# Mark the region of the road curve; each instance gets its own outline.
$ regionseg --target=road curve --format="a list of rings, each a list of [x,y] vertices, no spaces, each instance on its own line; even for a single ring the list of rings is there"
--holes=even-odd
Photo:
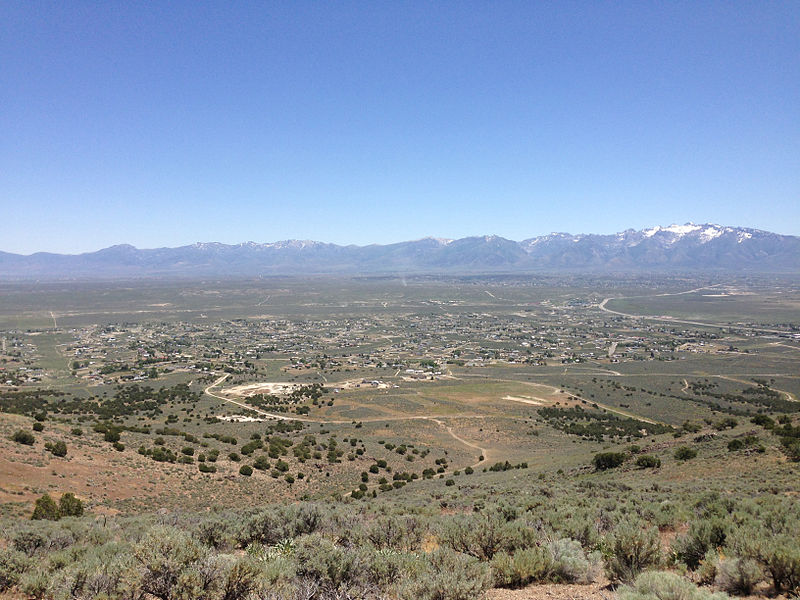
[[[483,459],[472,465],[474,467],[485,463],[489,454],[489,450],[472,443],[462,438],[453,432],[451,427],[439,419],[446,418],[484,418],[486,415],[474,414],[443,417],[436,415],[426,415],[374,418],[363,419],[359,422],[381,422],[415,420],[426,420],[431,421],[444,428],[453,439],[466,446],[479,452]],[[287,420],[321,424],[350,424],[354,420],[315,419],[297,416],[288,416],[267,412],[217,394],[210,390],[219,385],[228,378],[230,374],[225,374],[204,389],[204,393],[212,397],[248,410],[253,411],[263,416],[279,420]]]

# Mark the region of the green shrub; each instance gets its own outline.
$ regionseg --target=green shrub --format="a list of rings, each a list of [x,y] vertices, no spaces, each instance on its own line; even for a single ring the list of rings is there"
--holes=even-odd
[[[606,569],[610,580],[628,582],[632,581],[644,570],[658,565],[662,559],[658,534],[655,528],[644,529],[640,524],[632,522],[623,522],[616,527],[610,541],[609,554],[606,560]]]
[[[400,597],[404,600],[476,600],[482,596],[492,583],[491,573],[487,565],[474,558],[443,548],[441,548],[425,556],[419,570],[406,580],[400,588]]]
[[[58,510],[61,516],[65,517],[70,516],[78,517],[83,515],[84,509],[81,500],[75,497],[74,494],[68,492],[62,495],[59,502]]]
[[[324,515],[317,506],[310,504],[299,504],[265,508],[249,518],[243,524],[238,534],[238,540],[241,545],[246,546],[254,542],[266,545],[275,544],[282,540],[295,538],[301,535],[314,533],[322,526]]]
[[[511,552],[516,549],[530,545],[532,532],[520,523],[510,521],[498,511],[466,515],[458,515],[441,522],[438,533],[441,544],[458,552],[472,556],[481,560],[491,560],[494,554],[502,551]]]
[[[65,457],[67,453],[67,447],[64,441],[58,441],[54,443],[48,442],[45,445],[45,449],[50,452],[57,457]]]
[[[796,538],[785,537],[771,540],[764,553],[763,559],[767,569],[771,574],[776,591],[787,593],[794,596],[800,596],[800,543]]]
[[[33,431],[37,432],[41,432],[44,431],[44,427],[43,423],[36,421],[38,422],[34,422],[32,427]]]
[[[724,546],[729,528],[726,521],[721,516],[709,519],[701,519],[692,523],[686,535],[677,539],[673,546],[676,557],[687,565],[691,570],[695,570],[708,552]]]
[[[640,574],[631,586],[622,586],[618,591],[619,600],[725,600],[729,598],[724,594],[719,593],[713,594],[706,590],[697,587],[689,581],[674,573],[666,572],[651,571]]]
[[[677,460],[684,461],[692,459],[697,456],[697,451],[694,449],[686,446],[682,446],[677,448],[674,454],[674,456]]]
[[[682,428],[685,432],[696,433],[702,430],[702,426],[699,424],[688,420],[683,423]]]
[[[18,583],[23,573],[30,567],[31,561],[26,555],[18,550],[12,549],[4,548],[0,550],[0,592],[4,592],[14,586]]]
[[[549,581],[553,571],[553,561],[549,551],[544,548],[535,546],[530,548],[516,550],[513,554],[502,552],[498,553],[492,558],[491,563],[494,585],[498,587],[513,588],[523,587],[534,582]]]
[[[251,476],[253,472],[253,468],[250,466],[245,464],[240,467],[239,472],[242,475],[247,477]]]
[[[192,567],[206,557],[207,553],[199,543],[185,533],[169,528],[154,528],[133,549],[133,557],[140,570],[139,584],[141,591],[163,600],[170,600],[181,598],[200,597],[196,578],[192,577]]]
[[[722,590],[739,595],[751,595],[756,585],[764,580],[764,575],[759,565],[752,558],[732,558],[721,560],[718,565],[715,583]]]
[[[217,470],[216,466],[212,464],[203,463],[199,463],[198,468],[201,473],[215,473]]]
[[[104,436],[104,440],[110,443],[119,442],[121,438],[121,435],[119,430],[112,428],[105,431]]]
[[[233,548],[235,537],[235,521],[220,515],[215,515],[201,521],[196,527],[193,532],[193,536],[203,544],[216,550]]]
[[[636,458],[635,464],[642,468],[658,468],[661,466],[661,462],[660,458],[650,455],[642,455]]]
[[[11,540],[14,549],[24,553],[27,557],[32,557],[38,553],[41,549],[46,547],[48,540],[40,529],[25,528],[14,533]]]
[[[413,516],[403,517],[384,515],[380,515],[366,524],[359,533],[357,539],[362,536],[375,548],[382,550],[413,551],[419,549],[427,532],[422,522]],[[360,539],[359,543],[364,544]]]
[[[707,552],[701,561],[695,573],[697,582],[704,585],[709,585],[713,584],[717,576],[720,557],[715,548]]]
[[[51,574],[40,568],[34,568],[24,572],[20,578],[17,586],[25,595],[35,600],[40,600],[45,599],[51,578]]]
[[[587,556],[579,542],[569,539],[561,539],[550,542],[547,546],[552,562],[552,581],[567,583],[590,583],[595,580],[601,569],[601,560],[598,554]]]
[[[756,415],[751,418],[751,423],[762,426],[765,430],[766,429],[770,430],[775,428],[775,423],[773,419],[766,415]]]
[[[714,424],[713,427],[719,431],[722,431],[726,429],[731,429],[735,428],[738,424],[737,420],[731,417],[727,417]]]
[[[392,550],[382,550],[380,551],[369,551],[364,554],[365,568],[365,574],[368,584],[375,586],[383,590],[394,587],[398,582],[403,580],[409,572],[413,572],[419,567],[420,559],[417,555],[403,552],[396,552]]]
[[[256,469],[264,471],[269,469],[271,465],[268,457],[264,455],[259,455],[255,460],[252,466]]]
[[[59,509],[54,500],[47,494],[46,494],[36,500],[34,511],[31,518],[33,520],[58,520],[60,517]]]
[[[27,445],[34,445],[35,441],[35,438],[33,434],[27,431],[22,430],[18,430],[12,435],[10,439],[15,442],[20,444]]]
[[[352,585],[357,583],[362,573],[363,564],[359,555],[349,549],[337,545],[318,534],[301,537],[296,546],[295,553],[298,563],[297,575],[301,577],[309,578],[317,582],[326,589],[336,589],[344,585]]]
[[[626,457],[624,453],[616,452],[603,452],[595,455],[593,459],[593,464],[596,470],[606,470],[618,467],[624,463]]]
[[[262,568],[259,564],[248,557],[243,557],[236,560],[227,568],[221,583],[220,596],[221,600],[243,600],[250,597],[253,592],[259,588],[259,580],[262,572]]]

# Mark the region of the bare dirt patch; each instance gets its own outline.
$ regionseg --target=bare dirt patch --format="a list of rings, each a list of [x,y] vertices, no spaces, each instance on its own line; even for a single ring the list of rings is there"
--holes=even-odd
[[[519,590],[501,589],[493,589],[488,591],[485,596],[486,600],[574,600],[578,599],[585,600],[612,600],[617,597],[616,593],[610,590],[605,583],[596,583],[588,585],[568,584],[535,584]]]
[[[507,395],[502,398],[504,400],[508,400],[521,403],[533,405],[543,405],[544,402],[538,399],[535,400],[529,397],[523,397]]]
[[[276,382],[257,382],[259,383],[247,384],[224,389],[224,393],[242,397],[247,397],[259,394],[279,395],[288,394],[300,387],[301,384]]]

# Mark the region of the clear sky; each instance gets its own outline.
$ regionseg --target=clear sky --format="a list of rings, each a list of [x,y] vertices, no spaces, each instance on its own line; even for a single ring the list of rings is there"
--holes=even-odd
[[[293,238],[357,244],[384,243],[420,238],[495,234],[518,240],[554,231],[601,233],[688,221],[750,226],[800,236],[800,2],[787,2],[468,2],[194,2],[34,2],[8,0],[0,3],[0,250],[25,253],[37,251],[82,252],[124,242],[143,247],[183,245],[197,241],[262,242]]]

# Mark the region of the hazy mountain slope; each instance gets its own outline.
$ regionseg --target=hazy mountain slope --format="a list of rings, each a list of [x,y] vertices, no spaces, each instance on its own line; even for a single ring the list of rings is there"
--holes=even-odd
[[[755,229],[688,224],[652,228],[640,231],[628,230],[612,235],[576,235],[556,233],[516,242],[497,236],[470,237],[457,240],[425,239],[386,245],[344,246],[313,241],[292,240],[263,244],[250,242],[241,244],[201,243],[175,248],[139,249],[123,244],[80,255],[38,253],[26,256],[0,252],[0,278],[8,280],[39,279],[150,277],[250,277],[264,275],[385,273],[437,273],[524,272],[569,270],[586,272],[719,270],[744,272],[751,271],[800,273],[800,237],[780,235]]]

